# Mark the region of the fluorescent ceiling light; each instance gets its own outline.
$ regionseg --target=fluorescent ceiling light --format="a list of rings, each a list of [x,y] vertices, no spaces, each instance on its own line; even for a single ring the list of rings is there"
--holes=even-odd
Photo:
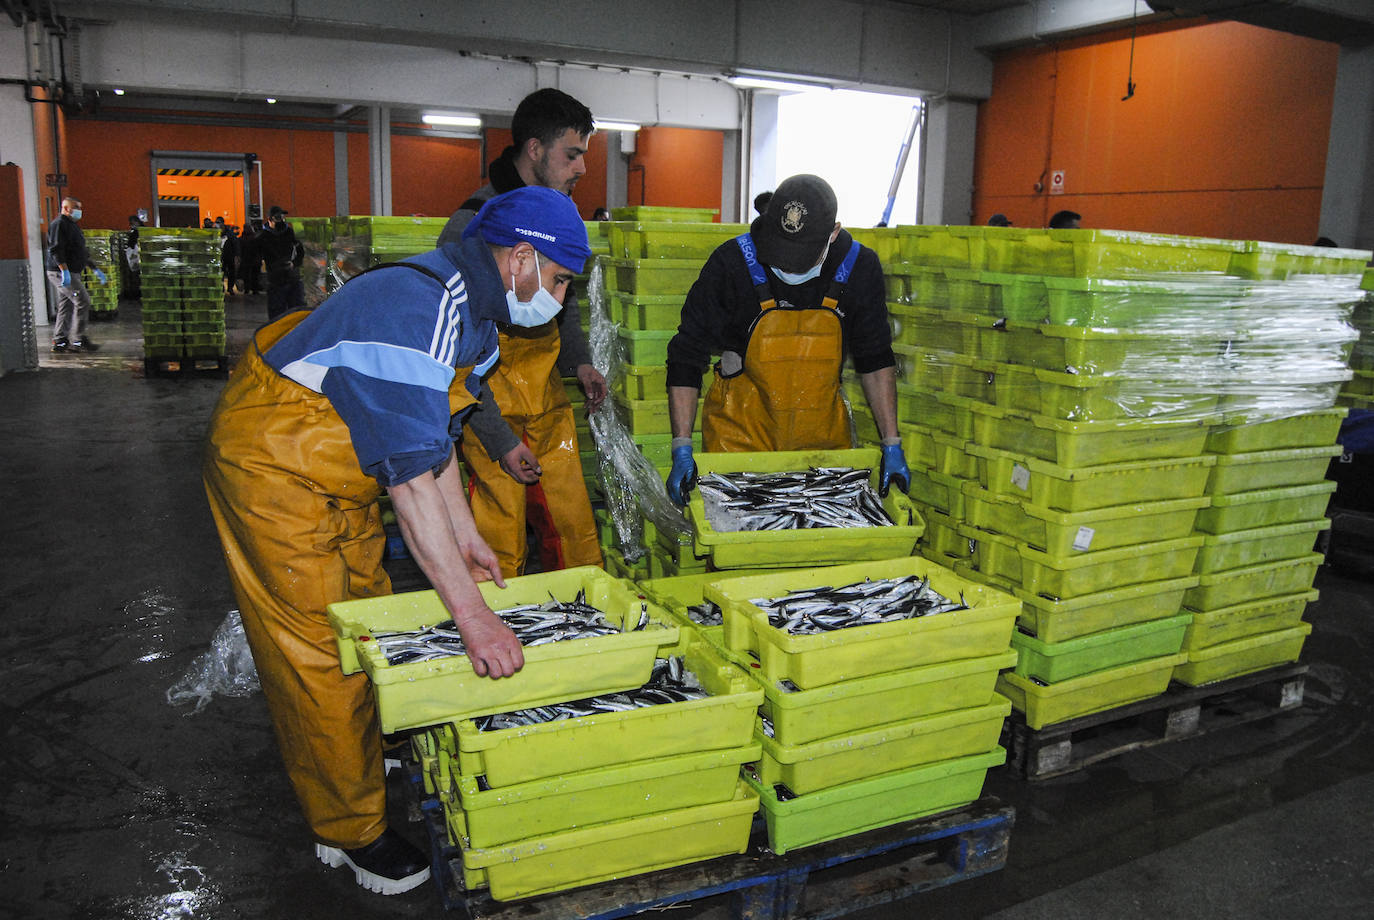
[[[611,121],[607,121],[595,120],[594,125],[595,129],[605,131],[615,131],[636,132],[641,129],[641,125],[635,123]]]
[[[730,83],[740,88],[760,89],[784,92],[798,92],[824,89],[828,90],[834,88],[826,84],[800,82],[789,80],[748,76],[733,76],[726,79]]]
[[[118,96],[121,96],[125,94],[125,90],[121,88],[114,88],[113,93]]]
[[[423,113],[422,122],[429,125],[461,127],[482,127],[482,121],[480,117],[475,115],[432,113]]]

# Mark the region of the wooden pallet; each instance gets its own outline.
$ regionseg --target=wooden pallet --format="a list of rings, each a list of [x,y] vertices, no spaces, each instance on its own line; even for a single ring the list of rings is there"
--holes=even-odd
[[[1306,664],[1290,664],[1199,687],[1189,687],[1176,683],[1155,698],[1036,729],[1028,727],[1023,713],[1013,711],[1004,725],[1002,743],[1009,752],[1008,763],[1013,773],[1031,781],[1077,772],[1088,765],[1132,751],[1193,737],[1264,718],[1302,705]]]
[[[992,797],[985,797],[967,806],[937,815],[777,855],[766,850],[766,831],[757,820],[748,850],[741,855],[723,857],[574,890],[510,902],[495,901],[484,891],[463,891],[460,850],[447,843],[443,815],[437,799],[422,803],[422,814],[432,842],[432,871],[445,908],[468,920],[610,920],[723,894],[730,895],[729,916],[734,920],[828,920],[998,870],[1005,865],[1015,810]]]
[[[227,356],[220,355],[211,357],[144,357],[144,378],[207,376],[227,377],[230,367],[230,362]]]

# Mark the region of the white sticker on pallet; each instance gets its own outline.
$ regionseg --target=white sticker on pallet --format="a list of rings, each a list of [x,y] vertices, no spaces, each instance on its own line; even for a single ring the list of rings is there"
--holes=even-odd
[[[1014,463],[1012,468],[1011,481],[1013,486],[1022,491],[1029,491],[1030,470],[1026,467],[1018,463]]]
[[[1085,551],[1089,549],[1095,533],[1094,529],[1085,526],[1078,529],[1076,536],[1072,545],[1075,550],[1081,551]]]

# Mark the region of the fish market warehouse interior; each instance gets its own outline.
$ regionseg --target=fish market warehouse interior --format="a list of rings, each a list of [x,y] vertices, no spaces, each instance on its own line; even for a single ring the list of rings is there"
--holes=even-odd
[[[682,917],[1358,917],[1374,903],[1374,693],[1374,490],[1374,7],[1362,0],[836,0],[476,4],[362,0],[7,0],[0,26],[0,454],[9,524],[0,582],[8,713],[1,773],[6,917],[41,918],[617,917],[660,908]],[[490,607],[534,606],[520,675],[494,681],[423,628],[448,619],[422,571],[400,485],[355,562],[384,567],[399,595],[335,604],[322,648],[361,691],[361,723],[386,734],[385,825],[422,852],[413,887],[389,897],[359,888],[373,857],[306,822],[296,739],[279,736],[238,616],[242,553],[229,564],[202,477],[207,436],[231,366],[273,376],[262,327],[286,276],[314,308],[366,266],[432,251],[446,219],[499,173],[520,101],[550,87],[581,101],[596,118],[571,195],[593,253],[574,282],[590,359],[563,369],[582,467],[602,568],[559,570],[570,536],[534,507],[564,500],[557,487],[530,491],[526,574],[505,590],[480,586]],[[691,284],[753,225],[761,287],[798,289],[769,253],[828,205],[802,172],[826,179],[843,229],[795,268],[877,254],[892,360],[847,363],[834,385],[854,451],[713,453],[699,436],[730,407],[702,402],[703,429],[679,433],[674,334]],[[57,330],[61,292],[81,286],[48,259],[50,224],[85,236],[89,322]],[[772,489],[813,499],[795,531],[729,530],[731,508],[753,517]],[[515,242],[492,251],[510,310],[540,305]],[[739,380],[769,379],[761,353],[792,354],[775,331],[751,341]],[[300,242],[295,267],[256,264],[281,220]],[[698,478],[683,518],[662,487],[691,461]],[[785,480],[813,466],[864,467],[829,486]],[[891,616],[869,595],[889,579],[913,611]],[[841,529],[837,509],[859,484],[868,519]],[[275,493],[239,518],[249,530],[284,513]],[[529,637],[570,631],[584,605],[596,629],[544,646]],[[358,759],[328,735],[310,742],[321,761]],[[504,212],[493,204],[471,226],[494,239]],[[510,326],[495,377],[526,349]],[[303,555],[340,536],[325,528],[290,547]],[[317,450],[324,422],[299,426]]]

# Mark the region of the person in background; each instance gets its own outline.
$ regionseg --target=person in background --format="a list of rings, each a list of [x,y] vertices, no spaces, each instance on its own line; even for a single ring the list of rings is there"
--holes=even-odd
[[[894,483],[905,492],[911,480],[897,427],[895,371],[882,268],[876,253],[858,243],[836,222],[837,202],[831,186],[818,176],[803,174],[784,179],[748,233],[721,245],[710,255],[684,301],[678,329],[667,349],[667,383],[672,441],[672,468],[667,480],[669,498],[683,506],[697,476],[691,443],[703,373],[711,354],[721,354],[704,407],[701,429],[706,451],[773,451],[850,448],[849,419],[839,390],[846,344],[882,438],[880,490],[884,495]]]
[[[215,224],[209,216],[203,218],[202,229],[215,229]]]
[[[1004,213],[995,213],[987,221],[987,226],[1004,227],[1010,227],[1014,225]]]
[[[593,213],[592,220],[597,222],[608,221],[610,220],[610,213],[606,207],[597,207]]]
[[[45,265],[48,279],[56,291],[56,317],[51,348],[54,353],[94,351],[100,347],[85,336],[90,306],[90,297],[81,279],[82,271],[89,266],[100,284],[108,282],[102,270],[90,259],[79,223],[82,216],[81,200],[65,196],[61,203],[60,214],[49,224]]]
[[[261,256],[259,252],[257,238],[261,231],[261,221],[249,219],[245,224],[239,236],[240,254],[239,275],[239,287],[244,294],[258,295],[262,293],[261,280]]]
[[[470,416],[469,427],[476,436],[462,441],[463,456],[469,470],[472,508],[479,530],[498,555],[505,576],[521,574],[528,557],[527,511],[548,520],[558,539],[545,544],[556,557],[539,559],[543,570],[603,563],[580,461],[575,419],[560,377],[575,375],[585,394],[587,411],[596,411],[607,395],[606,379],[593,367],[574,292],[569,291],[556,321],[529,328],[501,327],[499,364],[485,382],[479,410]],[[543,186],[569,196],[585,170],[584,157],[593,127],[592,112],[578,100],[558,90],[546,87],[529,95],[518,104],[512,123],[513,144],[489,165],[490,183],[473,194],[447,222],[438,242],[459,240],[475,209],[494,195],[523,187]]]
[[[143,224],[142,220],[135,214],[128,217],[129,230],[126,236],[125,247],[125,257],[129,272],[130,284],[126,290],[126,295],[132,299],[141,299],[141,259],[138,248],[139,229]]]
[[[226,294],[234,292],[234,281],[237,276],[237,264],[239,249],[238,237],[231,227],[226,226],[223,217],[216,217],[215,224],[221,235],[221,263],[223,287]]]
[[[271,206],[266,227],[255,237],[258,256],[267,269],[268,320],[272,321],[293,310],[305,308],[304,290],[299,270],[304,258],[304,247],[297,241],[287,219],[288,212],[279,206]]]
[[[1080,229],[1081,215],[1075,212],[1068,210],[1061,210],[1052,215],[1047,226],[1051,229]]]
[[[570,198],[547,189],[529,188],[493,198],[473,219],[463,241],[357,276],[315,309],[293,312],[256,332],[219,399],[210,423],[202,477],[285,766],[323,863],[351,868],[358,885],[386,895],[407,891],[429,878],[429,857],[388,826],[382,738],[372,690],[365,674],[344,675],[326,610],[332,603],[392,593],[383,562],[385,539],[379,497],[388,492],[407,545],[457,627],[476,675],[496,679],[514,674],[524,663],[520,642],[479,593],[475,580],[504,582],[494,553],[476,530],[462,487],[454,445],[485,373],[497,359],[497,322],[538,326],[560,309],[557,298],[590,254],[586,230]]]
[[[768,204],[774,194],[772,190],[759,193],[753,200],[753,206],[757,214],[761,215],[766,211]]]

